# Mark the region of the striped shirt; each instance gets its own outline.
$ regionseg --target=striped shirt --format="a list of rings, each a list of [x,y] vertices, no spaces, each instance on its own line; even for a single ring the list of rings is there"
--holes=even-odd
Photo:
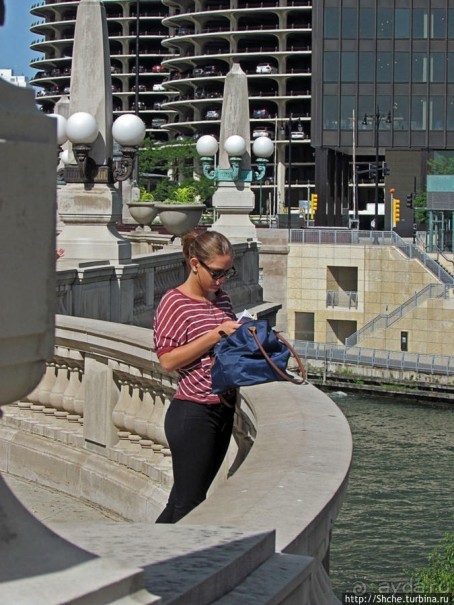
[[[177,289],[171,289],[163,297],[156,311],[154,319],[154,339],[155,349],[158,357],[165,353],[194,340],[214,329],[222,323],[229,320],[235,320],[235,316],[230,299],[225,291],[219,290],[214,301],[203,301],[192,298],[184,294]],[[178,370],[180,378],[175,398],[189,400],[206,404],[216,403],[220,401],[218,396],[212,393],[211,370],[212,360],[210,351],[200,358]]]

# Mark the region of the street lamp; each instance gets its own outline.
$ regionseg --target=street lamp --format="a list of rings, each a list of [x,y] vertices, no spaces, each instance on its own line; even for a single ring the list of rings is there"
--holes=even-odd
[[[253,153],[256,157],[257,166],[257,170],[245,170],[241,169],[241,165],[242,157],[246,151],[247,147],[246,141],[239,135],[232,135],[225,140],[224,148],[229,157],[230,168],[223,169],[219,168],[214,168],[214,158],[219,150],[219,145],[215,137],[211,135],[204,135],[198,139],[196,146],[197,151],[200,156],[204,176],[211,180],[227,182],[235,182],[239,181],[244,182],[260,181],[264,178],[268,159],[274,152],[274,144],[268,137],[264,136],[260,137],[254,141],[252,148]]]
[[[287,122],[283,122],[280,128],[281,136],[286,137],[284,136],[288,135],[289,144],[288,151],[288,175],[287,179],[288,183],[288,189],[285,191],[285,184],[286,180],[284,171],[284,190],[287,195],[286,194],[287,201],[288,223],[288,232],[289,240],[290,242],[291,220],[291,187],[292,165],[292,140],[293,120],[291,114]]]
[[[374,133],[375,155],[375,166],[374,175],[375,179],[374,200],[375,209],[374,210],[374,224],[373,229],[378,230],[378,214],[379,180],[379,171],[380,167],[379,162],[379,129],[381,121],[385,116],[380,114],[378,105],[377,104],[375,115],[371,115],[365,114],[362,123],[364,126],[368,126],[368,118],[374,120]],[[386,116],[386,123],[391,125],[391,111]]]
[[[115,166],[98,166],[93,158],[89,156],[92,145],[97,139],[99,132],[98,125],[95,118],[87,112],[78,112],[71,115],[67,120],[62,116],[54,114],[57,120],[57,142],[60,147],[68,140],[72,143],[74,156],[78,166],[78,173],[74,174],[68,165],[65,171],[65,182],[81,182],[85,183],[123,181],[130,177],[133,169],[134,159],[138,147],[144,139],[146,130],[144,122],[137,116],[133,114],[124,114],[115,121],[112,128],[113,137],[121,146],[122,155]]]

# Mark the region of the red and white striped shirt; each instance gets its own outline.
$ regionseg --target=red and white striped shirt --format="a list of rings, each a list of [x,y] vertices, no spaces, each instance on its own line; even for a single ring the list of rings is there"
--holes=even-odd
[[[184,294],[177,289],[171,289],[164,295],[159,304],[154,317],[154,339],[155,349],[158,357],[163,354],[196,339],[212,330],[224,322],[235,318],[230,298],[225,291],[219,290],[214,301],[203,301],[192,298]],[[210,351],[200,358],[178,370],[180,378],[175,399],[185,399],[206,404],[216,403],[220,401],[218,396],[212,393],[211,369],[212,361]]]

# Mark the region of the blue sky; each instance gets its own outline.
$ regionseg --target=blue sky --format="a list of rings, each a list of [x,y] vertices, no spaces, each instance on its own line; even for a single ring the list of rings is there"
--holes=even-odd
[[[30,50],[30,42],[41,37],[30,32],[30,24],[41,19],[30,14],[30,9],[32,5],[37,3],[38,0],[5,0],[6,9],[5,22],[4,27],[0,27],[0,68],[13,69],[15,75],[24,75],[30,77],[37,72],[28,66],[32,59],[42,56],[41,54]]]

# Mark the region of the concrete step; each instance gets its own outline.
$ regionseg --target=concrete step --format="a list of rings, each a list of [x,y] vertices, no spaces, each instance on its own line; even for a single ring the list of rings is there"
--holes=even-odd
[[[141,567],[144,571],[144,588],[154,595],[161,597],[165,605],[208,605],[231,591],[275,554],[275,531],[258,532],[234,528],[168,525],[107,521],[87,523],[52,523],[52,529],[80,547],[99,556],[113,558],[123,561],[130,567]]]
[[[319,562],[309,557],[276,553],[233,590],[213,603],[213,605],[261,605],[283,604],[288,605],[298,605],[302,603],[313,603],[319,605],[333,605],[339,603],[332,590],[327,576]],[[312,578],[307,581],[308,577]]]

